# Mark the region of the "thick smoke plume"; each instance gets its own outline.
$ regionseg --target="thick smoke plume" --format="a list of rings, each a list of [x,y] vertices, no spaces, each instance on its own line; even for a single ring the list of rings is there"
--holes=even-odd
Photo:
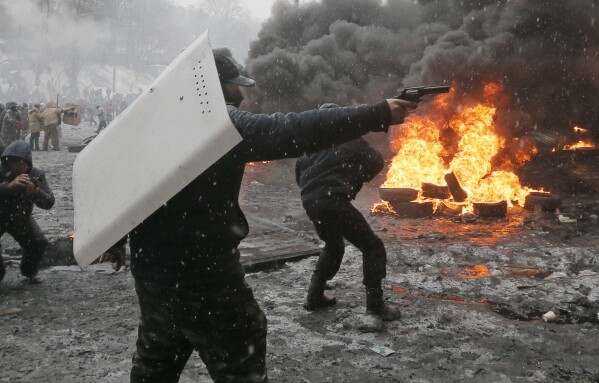
[[[247,67],[250,75],[257,80],[259,87],[253,96],[256,100],[255,109],[260,111],[297,110],[316,107],[325,102],[348,104],[377,101],[393,95],[399,87],[447,83],[456,86],[457,97],[464,100],[479,95],[486,82],[501,82],[507,101],[501,106],[503,128],[514,135],[524,135],[533,131],[567,135],[576,124],[599,134],[599,0],[504,0],[500,1],[446,0],[324,0],[320,2],[296,6],[282,1],[273,6],[273,15],[263,26],[258,39],[252,45]]]

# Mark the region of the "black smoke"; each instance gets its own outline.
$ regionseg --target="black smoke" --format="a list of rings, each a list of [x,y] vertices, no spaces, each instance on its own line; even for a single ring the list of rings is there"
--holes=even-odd
[[[270,112],[313,108],[325,102],[348,104],[379,101],[394,94],[398,87],[446,83],[455,84],[459,97],[466,98],[479,94],[484,84],[490,81],[501,82],[509,101],[502,107],[504,128],[514,135],[525,135],[535,131],[566,135],[577,125],[590,129],[599,137],[599,0],[504,0],[500,1],[420,0],[325,0],[297,7],[284,1],[275,4],[271,18],[264,24],[258,38],[251,46],[247,69],[259,85],[252,95],[254,110]]]

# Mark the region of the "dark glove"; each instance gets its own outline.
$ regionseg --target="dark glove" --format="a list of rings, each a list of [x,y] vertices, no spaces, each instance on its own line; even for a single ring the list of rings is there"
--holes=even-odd
[[[121,267],[126,265],[126,244],[116,244],[105,252],[105,253],[100,256],[99,261],[100,263],[109,262],[113,263],[113,267],[114,271],[119,271]]]

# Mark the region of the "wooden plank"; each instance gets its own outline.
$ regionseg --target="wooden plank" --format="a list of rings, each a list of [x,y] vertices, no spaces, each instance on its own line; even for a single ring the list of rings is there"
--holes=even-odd
[[[239,248],[241,255],[241,262],[246,266],[250,266],[315,255],[319,254],[320,249],[318,245],[319,241],[312,237],[303,233],[298,232],[283,226],[256,216],[249,216],[248,220],[250,224],[250,235],[240,244]]]

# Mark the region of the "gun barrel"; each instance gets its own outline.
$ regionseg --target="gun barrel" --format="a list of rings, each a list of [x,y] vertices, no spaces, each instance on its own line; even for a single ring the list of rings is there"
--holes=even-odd
[[[402,99],[415,102],[421,102],[424,96],[438,94],[447,93],[451,90],[449,85],[436,85],[434,86],[427,86],[413,87],[401,89],[395,98]]]
[[[450,90],[450,86],[446,85],[440,85],[438,86],[432,86],[426,87],[423,89],[424,93],[429,94],[435,94],[448,93]]]

